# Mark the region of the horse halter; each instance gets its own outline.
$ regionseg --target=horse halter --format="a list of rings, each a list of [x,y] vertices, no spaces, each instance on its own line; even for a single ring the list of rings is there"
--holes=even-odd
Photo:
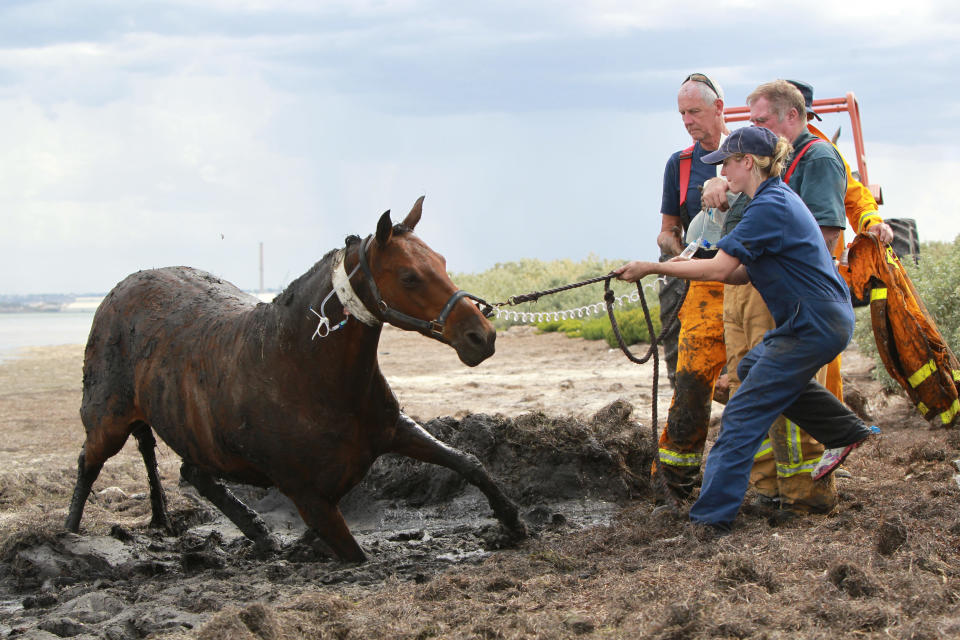
[[[360,243],[358,251],[359,265],[363,272],[367,286],[375,301],[376,308],[380,315],[379,322],[385,321],[402,328],[410,328],[439,341],[444,342],[442,334],[447,319],[457,302],[464,298],[474,301],[481,314],[488,318],[493,314],[493,307],[482,299],[463,290],[458,290],[452,294],[435,320],[423,320],[398,311],[390,307],[381,295],[369,265],[367,257],[367,249],[374,236],[370,235]],[[345,282],[349,289],[349,276]],[[369,313],[368,308],[363,304],[364,310]],[[337,293],[339,298],[341,294],[338,286]],[[354,313],[360,320],[360,314]],[[363,321],[369,325],[374,323]],[[342,297],[341,302],[346,303]],[[354,295],[351,288],[350,293]]]

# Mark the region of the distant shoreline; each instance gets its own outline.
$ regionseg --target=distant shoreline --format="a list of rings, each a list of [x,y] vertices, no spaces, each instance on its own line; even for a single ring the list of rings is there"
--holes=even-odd
[[[25,296],[19,300],[14,297],[6,297],[6,300],[0,300],[0,314],[43,313],[94,313],[106,296],[102,295],[76,296],[60,295],[52,295],[48,296]],[[262,302],[270,302],[281,292],[273,291],[254,292],[248,291],[244,292],[257,298]]]

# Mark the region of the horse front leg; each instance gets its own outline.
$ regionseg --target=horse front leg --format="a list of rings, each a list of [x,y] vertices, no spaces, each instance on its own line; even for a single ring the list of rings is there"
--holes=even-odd
[[[195,487],[200,494],[212,503],[232,521],[240,530],[245,535],[253,541],[260,550],[273,553],[281,548],[275,536],[271,535],[267,526],[260,516],[241,501],[224,485],[212,476],[189,463],[184,462],[181,467],[181,476],[188,482]]]
[[[312,492],[307,492],[288,495],[297,507],[302,518],[313,534],[320,538],[340,560],[350,562],[365,562],[367,558],[365,553],[350,531],[338,506]],[[305,534],[304,539],[309,538]]]
[[[525,524],[520,520],[517,506],[506,496],[489,475],[477,457],[454,448],[435,438],[420,425],[401,412],[397,420],[395,440],[389,450],[412,458],[446,467],[458,473],[484,493],[497,518],[515,539],[525,538],[528,534]]]
[[[78,532],[84,508],[93,486],[106,460],[114,455],[122,449],[130,433],[130,424],[124,415],[101,416],[92,411],[86,411],[82,406],[81,417],[87,433],[78,461],[78,476],[65,525],[68,531]]]

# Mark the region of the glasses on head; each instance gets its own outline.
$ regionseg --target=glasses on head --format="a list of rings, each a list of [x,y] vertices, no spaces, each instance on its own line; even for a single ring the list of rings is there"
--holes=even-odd
[[[701,73],[692,73],[685,78],[684,83],[691,81],[698,82],[704,84],[711,89],[718,98],[720,98],[720,92],[710,79],[709,77]]]

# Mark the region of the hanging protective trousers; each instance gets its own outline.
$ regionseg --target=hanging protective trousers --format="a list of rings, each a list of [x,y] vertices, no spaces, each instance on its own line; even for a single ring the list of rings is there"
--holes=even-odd
[[[872,325],[878,352],[888,372],[901,386],[924,417],[945,427],[954,426],[960,419],[960,362],[947,344],[896,254],[871,234],[862,234],[856,237],[849,250],[849,265],[841,266],[841,275],[847,280],[853,298],[870,302]]]

